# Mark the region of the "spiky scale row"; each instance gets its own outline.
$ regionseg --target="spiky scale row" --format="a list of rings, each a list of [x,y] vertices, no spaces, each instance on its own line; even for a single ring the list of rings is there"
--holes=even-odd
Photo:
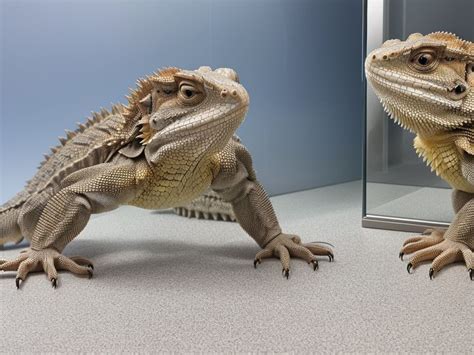
[[[169,83],[174,80],[173,76],[179,69],[171,67],[160,70],[146,77],[139,80],[137,89],[133,90],[127,97],[128,101],[127,105],[118,104],[112,106],[111,112],[103,108],[98,112],[92,112],[90,116],[85,123],[79,125],[75,131],[66,131],[66,137],[59,137],[59,145],[51,148],[51,153],[47,154],[44,159],[39,165],[37,174],[30,180],[26,184],[25,189],[9,201],[0,207],[0,214],[12,208],[16,208],[24,203],[31,195],[38,191],[38,188],[43,180],[51,181],[51,174],[56,174],[57,167],[48,170],[46,176],[40,173],[40,169],[45,169],[51,158],[59,154],[64,147],[79,134],[84,132],[89,128],[97,125],[111,115],[119,115],[124,118],[123,127],[116,127],[116,133],[121,137],[117,140],[113,140],[108,142],[104,142],[107,147],[112,148],[119,144],[125,143],[124,137],[132,131],[140,117],[140,112],[138,108],[138,102],[149,93],[156,83]],[[104,134],[108,132],[104,128]],[[88,148],[85,144],[84,148]]]
[[[93,126],[113,114],[120,114],[124,107],[120,104],[116,104],[112,106],[111,112],[103,108],[101,108],[100,112],[92,112],[91,117],[87,119],[85,123],[77,123],[78,128],[73,131],[65,129],[66,137],[58,137],[60,145],[55,146],[50,148],[50,153],[43,154],[44,159],[39,163],[38,169],[44,166],[51,157],[53,155],[59,152],[59,150],[75,137],[79,134],[84,132],[88,128]]]
[[[124,109],[123,105],[119,104],[112,106],[112,114],[107,109],[101,109],[100,112],[92,112],[90,116],[85,123],[79,124],[76,130],[72,131],[66,130],[66,137],[58,137],[59,141],[59,144],[50,148],[50,152],[44,155],[44,159],[39,164],[37,174],[31,179],[26,182],[25,189],[5,204],[0,207],[0,214],[12,208],[16,208],[24,203],[29,197],[32,194],[39,191],[39,186],[40,186],[47,181],[51,181],[51,175],[57,173],[49,168],[46,176],[40,171],[44,170],[51,159],[61,153],[62,149],[65,149],[68,143],[72,141],[76,137],[86,131],[88,128],[96,126],[103,121],[112,115],[122,114]],[[86,145],[83,149],[87,149]],[[58,166],[58,170],[62,167]],[[122,130],[118,130],[119,133]]]
[[[456,35],[452,33],[443,31],[436,32],[430,33],[427,37],[440,41],[446,42],[448,50],[454,54],[456,54],[466,59],[474,59],[474,44],[471,42],[460,38]]]
[[[197,210],[189,209],[185,207],[177,207],[179,208],[174,208],[175,213],[181,216],[190,218],[205,219],[209,220],[209,219],[225,221],[235,221],[235,217],[232,215],[224,213],[219,213],[215,212],[213,213],[209,212],[205,212]]]
[[[221,196],[209,189],[188,204],[174,208],[175,213],[181,216],[192,218],[193,217],[200,219],[200,218],[209,219],[229,221],[234,221],[236,220],[234,212],[231,204],[223,200]]]
[[[139,105],[139,101],[141,100],[153,90],[157,84],[169,84],[174,82],[174,76],[172,76],[180,70],[174,67],[170,67],[159,70],[155,72],[151,75],[145,78],[141,78],[137,80],[137,89],[129,89],[130,93],[126,97],[128,101],[128,105],[124,109],[124,116],[130,119],[136,119],[140,114]]]

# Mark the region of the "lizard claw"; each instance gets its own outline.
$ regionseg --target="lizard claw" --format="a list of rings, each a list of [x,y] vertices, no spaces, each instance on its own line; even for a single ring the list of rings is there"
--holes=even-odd
[[[16,278],[15,282],[16,284],[16,288],[19,289],[20,287],[21,282],[25,281],[24,280],[20,278]]]
[[[470,277],[471,281],[474,280],[474,269],[470,269],[468,270]]]
[[[93,272],[91,270],[87,270],[88,274],[88,278],[91,279],[93,276]]]
[[[333,254],[329,252],[328,254],[329,262],[333,262],[334,260],[334,254]]]
[[[254,268],[256,269],[257,268],[257,264],[260,264],[261,263],[261,259],[255,259],[254,262]]]
[[[56,278],[52,278],[51,280],[51,284],[54,289],[56,289],[57,285],[57,280]]]
[[[432,268],[429,269],[429,274],[430,280],[432,280],[434,276],[434,269]]]
[[[412,264],[413,263],[409,263],[407,266],[407,270],[409,274],[411,274]]]
[[[282,269],[283,276],[287,278],[288,280],[289,278],[289,269]]]
[[[317,260],[313,260],[312,259],[311,264],[313,264],[313,270],[316,271],[319,267],[318,262]]]
[[[403,258],[404,254],[405,253],[401,252],[399,254],[400,261],[401,259],[403,262]]]

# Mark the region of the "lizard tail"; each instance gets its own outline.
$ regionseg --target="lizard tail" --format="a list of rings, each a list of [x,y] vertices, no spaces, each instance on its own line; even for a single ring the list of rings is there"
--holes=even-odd
[[[18,243],[22,241],[23,237],[21,233],[20,228],[17,221],[20,214],[20,208],[10,208],[0,212],[0,246],[1,246],[9,242]]]

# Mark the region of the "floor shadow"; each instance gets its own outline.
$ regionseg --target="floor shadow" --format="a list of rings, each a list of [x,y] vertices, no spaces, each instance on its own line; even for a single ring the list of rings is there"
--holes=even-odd
[[[12,244],[0,245],[0,251],[5,251],[14,250],[18,249],[19,250],[26,248],[29,246],[29,242],[27,240],[23,240],[18,244]]]
[[[174,215],[178,217],[182,217],[175,214],[175,212],[171,209],[164,209],[162,210],[154,210],[150,212],[150,214],[165,215]]]
[[[174,255],[180,259],[184,256],[194,256],[199,255],[201,258],[205,256],[215,257],[216,256],[239,260],[247,260],[249,256],[253,257],[259,250],[258,246],[249,244],[241,245],[224,244],[220,245],[195,243],[175,240],[141,240],[135,244],[133,240],[127,241],[115,241],[95,240],[92,239],[88,240],[81,240],[75,241],[64,250],[66,255],[79,254],[89,258],[95,258],[115,254],[119,259],[120,253],[128,252],[141,252],[154,255],[171,257]]]
[[[232,270],[236,272],[242,272],[242,264],[247,264],[253,268],[253,258],[259,249],[257,245],[247,244],[236,245],[228,244],[217,245],[203,244],[182,241],[164,240],[140,241],[134,244],[133,240],[127,241],[89,240],[76,240],[64,250],[64,254],[68,256],[79,255],[89,259],[94,263],[96,271],[103,280],[116,279],[118,273],[125,280],[131,280],[139,276],[160,277],[171,280],[185,278],[195,278],[196,280],[209,277],[213,273]],[[0,279],[9,279],[15,277],[15,273],[5,273]]]

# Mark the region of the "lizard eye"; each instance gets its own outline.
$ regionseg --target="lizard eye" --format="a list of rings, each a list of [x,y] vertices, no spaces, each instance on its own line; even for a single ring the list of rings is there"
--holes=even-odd
[[[430,64],[433,59],[431,55],[429,54],[422,54],[420,55],[419,55],[417,60],[420,65],[425,66]]]
[[[180,89],[181,94],[184,96],[188,99],[192,98],[196,93],[195,92],[193,88],[189,86],[185,85],[183,85]]]
[[[438,62],[437,57],[435,52],[430,50],[423,50],[425,51],[418,52],[411,56],[410,61],[411,66],[415,69],[419,71],[431,71],[436,67]]]
[[[190,83],[186,82],[185,82],[180,85],[178,99],[179,97],[180,101],[187,105],[195,105],[199,103],[204,99],[204,95],[200,90]]]

